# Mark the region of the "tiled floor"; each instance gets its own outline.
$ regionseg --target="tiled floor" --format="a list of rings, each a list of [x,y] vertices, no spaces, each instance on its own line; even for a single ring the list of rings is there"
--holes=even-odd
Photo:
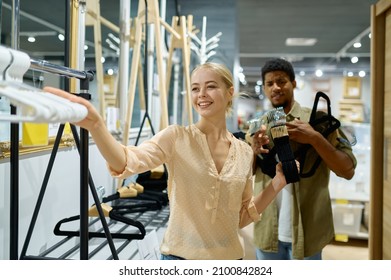
[[[368,240],[358,239],[350,239],[346,242],[340,242],[336,241],[331,244],[327,245],[323,251],[323,259],[328,260],[369,260],[368,244]]]

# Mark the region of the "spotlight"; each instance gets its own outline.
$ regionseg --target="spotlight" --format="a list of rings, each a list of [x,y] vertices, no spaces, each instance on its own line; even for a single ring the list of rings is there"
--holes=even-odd
[[[323,76],[323,71],[319,69],[317,70],[316,70],[315,74],[318,78],[319,77]]]
[[[357,58],[359,57],[355,56],[351,58],[351,62],[353,63],[357,63],[359,59]]]

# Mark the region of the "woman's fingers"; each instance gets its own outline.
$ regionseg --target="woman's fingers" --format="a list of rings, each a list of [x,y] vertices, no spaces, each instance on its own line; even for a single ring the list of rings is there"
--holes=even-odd
[[[70,100],[70,101],[78,103],[83,105],[87,107],[89,107],[89,101],[88,101],[85,99],[78,96],[65,91],[54,87],[50,87],[48,86],[43,88],[43,91],[51,93],[63,98]]]

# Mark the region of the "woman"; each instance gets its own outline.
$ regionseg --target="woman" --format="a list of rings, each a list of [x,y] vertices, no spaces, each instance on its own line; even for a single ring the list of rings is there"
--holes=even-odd
[[[256,140],[251,147],[243,141],[236,139],[226,128],[226,114],[230,111],[234,94],[232,74],[225,66],[214,63],[206,63],[195,68],[191,75],[191,91],[192,105],[200,116],[200,120],[195,124],[187,126],[171,125],[137,146],[124,146],[117,141],[107,129],[103,120],[91,103],[84,99],[54,88],[47,87],[43,90],[62,96],[87,107],[89,113],[85,119],[75,124],[88,130],[106,161],[113,177],[124,178],[147,171],[164,164],[168,171],[168,193],[170,204],[170,218],[161,246],[162,259],[241,259],[245,255],[237,230],[260,218],[260,214],[286,184],[285,178],[279,165],[276,166],[277,173],[270,186],[255,198],[253,196],[253,183],[252,162],[254,150],[265,152],[261,146],[269,142],[263,128],[255,134]]]

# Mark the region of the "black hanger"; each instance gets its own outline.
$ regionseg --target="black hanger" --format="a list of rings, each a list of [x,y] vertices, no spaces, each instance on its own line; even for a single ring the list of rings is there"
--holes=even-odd
[[[130,226],[136,227],[139,231],[139,233],[124,233],[120,232],[110,233],[112,238],[125,239],[131,240],[132,239],[136,239],[140,240],[145,237],[146,231],[144,225],[140,222],[127,217],[117,213],[112,207],[104,203],[101,204],[104,216],[108,217],[114,221],[118,221]],[[80,230],[73,231],[69,230],[62,230],[61,227],[63,224],[74,221],[80,219],[80,215],[76,215],[71,217],[62,219],[55,225],[54,232],[55,235],[73,237],[80,236]],[[106,234],[103,232],[88,232],[90,238],[106,238]],[[89,211],[89,216],[98,216],[98,213],[94,204]]]
[[[143,212],[150,210],[160,210],[162,207],[162,203],[156,198],[152,197],[147,194],[144,194],[144,187],[134,181],[128,185],[118,188],[116,193],[106,197],[101,198],[103,202],[115,202],[111,207],[115,213],[121,215],[130,213]]]

